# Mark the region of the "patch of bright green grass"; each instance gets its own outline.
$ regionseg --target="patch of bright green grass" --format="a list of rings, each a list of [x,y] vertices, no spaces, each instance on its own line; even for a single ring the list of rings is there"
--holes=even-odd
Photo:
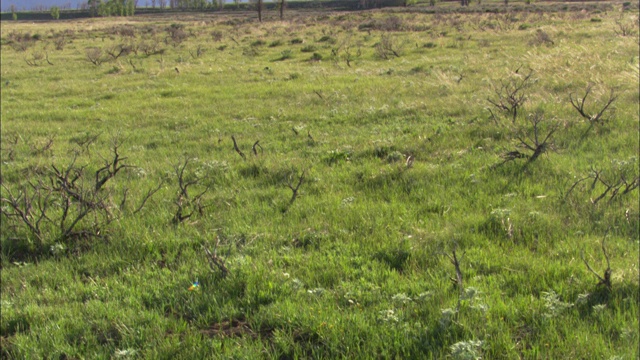
[[[7,218],[8,202],[2,203],[2,353],[9,358],[79,357],[200,358],[214,357],[275,358],[395,358],[435,358],[473,356],[492,358],[633,358],[638,356],[638,190],[610,192],[593,204],[606,188],[592,179],[573,184],[597,170],[605,181],[632,180],[638,176],[638,35],[617,36],[618,22],[637,22],[637,11],[605,13],[580,12],[489,14],[354,13],[322,15],[296,14],[295,21],[236,24],[231,15],[214,17],[95,19],[58,23],[2,22],[2,198],[32,189],[28,183],[48,185],[52,169],[68,166],[74,157],[85,174],[77,183],[92,186],[96,172],[111,158],[114,137],[120,140],[119,152],[127,165],[103,189],[113,218],[86,217],[77,227],[89,231],[103,224],[99,236],[61,238],[57,221],[42,220],[43,239],[39,242],[20,220]],[[528,153],[517,138],[532,129],[527,120],[535,113],[544,115],[543,131],[555,127],[548,151],[531,163],[519,158],[496,167],[510,150]],[[533,74],[515,124],[490,103],[507,80],[520,78],[531,70]],[[178,225],[172,224],[180,201],[177,169],[188,159],[184,180],[202,179],[188,190],[192,197],[202,192],[202,210]],[[571,105],[569,96],[582,98],[589,84],[593,84],[584,109],[597,112],[613,90],[617,98],[601,123],[591,128]],[[139,51],[96,66],[87,60],[85,48],[130,45]],[[612,272],[612,290],[601,287],[582,261],[582,255],[601,277],[608,263],[602,251],[603,238]],[[219,239],[217,254],[225,260],[228,276],[209,264],[203,246],[212,249]],[[376,47],[385,35],[398,55],[382,59]],[[23,60],[37,52],[47,52],[50,62],[31,67]],[[463,278],[462,290],[452,282],[457,273],[449,258],[455,248]],[[166,37],[172,24],[181,23],[187,38],[177,41]],[[54,34],[73,29],[63,50],[54,50]],[[132,24],[136,37],[114,36],[114,25]],[[16,33],[40,36],[21,52]],[[50,218],[60,220],[60,203],[50,202]],[[142,198],[160,184],[158,191],[136,212]],[[157,54],[145,55],[143,46],[156,45]],[[305,173],[293,204],[292,190]],[[246,160],[234,152],[233,135]],[[294,53],[313,52],[313,61]],[[199,45],[205,51],[199,56],[190,55]],[[197,280],[200,285],[194,292],[187,289]]]

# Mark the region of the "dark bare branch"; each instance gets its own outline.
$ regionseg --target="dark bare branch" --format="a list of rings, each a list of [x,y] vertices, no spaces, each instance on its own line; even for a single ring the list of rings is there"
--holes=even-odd
[[[606,237],[608,233],[608,229],[604,236],[602,240],[601,247],[607,263],[607,267],[604,272],[603,277],[602,277],[595,271],[592,268],[587,261],[584,255],[584,249],[581,253],[581,257],[587,268],[592,274],[594,274],[599,281],[597,286],[605,285],[609,291],[612,287],[611,278],[612,272],[610,266],[610,262],[609,257],[606,250],[605,243]]]
[[[85,50],[85,54],[88,60],[93,64],[97,66],[99,66],[106,60],[103,56],[102,49],[97,47],[91,47],[93,48],[88,48]]]
[[[460,268],[460,264],[458,259],[457,256],[455,248],[452,252],[452,255],[446,254],[445,255],[449,258],[451,262],[454,266],[456,273],[455,283],[458,287],[461,294],[465,293],[464,292],[463,281],[463,275]]]
[[[178,180],[179,191],[175,203],[177,206],[177,210],[171,222],[176,225],[190,218],[197,212],[202,215],[206,206],[202,204],[202,199],[211,187],[207,185],[204,190],[194,197],[189,196],[189,190],[190,186],[199,185],[204,178],[198,177],[194,177],[190,180],[186,180],[185,170],[189,162],[189,158],[185,158],[182,166],[176,164],[175,169]]]
[[[253,144],[252,149],[252,150],[255,156],[259,155],[257,149],[259,148],[261,152],[263,152],[263,148],[262,147],[259,143],[260,140],[258,140]]]
[[[565,196],[565,200],[566,199],[578,184],[584,181],[589,179],[591,177],[584,177],[574,182],[572,186],[570,187]]]
[[[161,189],[164,182],[165,181],[161,180],[157,187],[148,191],[146,195],[143,198],[139,206],[133,212],[133,214],[137,214],[138,212],[142,210],[148,200],[157,192]]]
[[[34,145],[31,146],[31,149],[32,155],[36,156],[42,154],[43,154],[51,149],[54,143],[55,137],[56,136],[52,136],[48,137],[44,145],[43,145],[39,148]]]
[[[111,47],[106,50],[107,54],[113,58],[115,60],[119,58],[121,56],[125,56],[129,54],[132,50],[132,47],[124,44],[119,44]]]
[[[233,142],[234,150],[245,160],[246,160],[246,156],[245,155],[239,148],[236,141],[235,137],[232,135],[231,137]]]
[[[596,124],[601,124],[606,121],[603,117],[604,114],[617,99],[619,97],[615,93],[614,89],[611,89],[608,100],[605,103],[599,110],[593,113],[590,113],[585,110],[585,106],[586,100],[592,90],[593,86],[590,83],[585,91],[585,95],[581,99],[577,97],[574,99],[572,94],[569,95],[571,104],[576,111],[585,119],[591,123],[591,125]]]
[[[46,214],[49,202],[50,193],[44,195],[40,192],[44,189],[40,186],[35,186],[31,183],[31,194],[25,185],[15,196],[9,188],[2,184],[2,186],[7,197],[1,197],[0,202],[7,206],[0,207],[0,212],[9,218],[17,218],[30,230],[31,234],[35,236],[41,244],[43,240],[43,235],[40,226],[41,221],[48,218]],[[35,214],[34,204],[37,208],[39,214]]]
[[[287,179],[287,186],[291,189],[292,193],[292,196],[289,202],[290,206],[295,201],[298,195],[298,191],[305,178],[306,170],[303,170],[301,174],[298,178],[298,181],[296,186],[294,188],[293,183],[293,176],[294,174],[289,175]]]
[[[89,147],[98,139],[101,134],[102,133],[92,134],[88,133],[83,136],[84,137],[72,139],[76,144],[80,147],[81,151],[85,151],[87,152],[89,151]]]
[[[527,100],[527,96],[524,92],[532,83],[533,70],[529,70],[528,74],[521,75],[516,72],[512,77],[506,80],[501,80],[499,89],[496,87],[494,91],[498,99],[487,99],[487,101],[501,111],[505,112],[511,116],[512,123],[515,123],[519,111]],[[491,113],[494,119],[495,119],[495,115]]]
[[[551,141],[553,134],[558,130],[558,124],[554,124],[546,127],[546,134],[542,138],[543,130],[541,125],[545,120],[542,113],[536,112],[528,117],[529,127],[522,127],[513,135],[519,142],[519,147],[523,148],[533,153],[528,155],[517,150],[511,151],[503,155],[503,161],[493,166],[493,168],[500,166],[510,161],[522,158],[527,159],[527,164],[531,163],[550,149],[554,148]]]
[[[618,197],[628,194],[640,186],[640,177],[634,172],[627,173],[624,169],[614,169],[606,172],[602,170],[597,169],[592,166],[589,172],[585,177],[580,179],[573,184],[567,193],[567,197],[571,193],[578,184],[587,180],[591,180],[587,190],[590,194],[597,188],[601,189],[598,196],[590,199],[591,203],[595,205],[608,196],[609,196],[609,203]]]
[[[109,179],[114,178],[121,169],[134,166],[123,164],[121,163],[128,159],[125,157],[121,158],[118,150],[119,144],[117,140],[115,140],[112,149],[114,156],[113,160],[109,161],[105,160],[105,165],[95,172],[95,190],[97,191],[101,189]]]

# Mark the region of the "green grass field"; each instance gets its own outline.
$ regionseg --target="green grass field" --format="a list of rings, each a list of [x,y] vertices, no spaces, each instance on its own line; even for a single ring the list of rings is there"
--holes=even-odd
[[[272,10],[261,24],[253,13],[193,14],[30,23],[3,21],[1,53],[2,180],[1,246],[1,357],[9,359],[138,359],[265,358],[638,359],[639,333],[639,210],[638,201],[639,61],[638,12],[615,3],[607,10],[540,12],[423,14],[418,9],[335,13],[316,11],[289,12],[281,23]]]

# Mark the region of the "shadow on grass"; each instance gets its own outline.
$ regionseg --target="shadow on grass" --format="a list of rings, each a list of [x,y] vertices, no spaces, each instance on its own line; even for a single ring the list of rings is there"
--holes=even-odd
[[[619,309],[619,307],[632,306],[640,301],[640,290],[637,284],[629,283],[619,284],[613,283],[612,288],[610,289],[604,286],[593,286],[597,288],[593,292],[589,293],[585,301],[577,304],[576,308],[581,318],[593,318],[594,310],[594,306],[605,305],[613,310],[627,311],[630,309]]]

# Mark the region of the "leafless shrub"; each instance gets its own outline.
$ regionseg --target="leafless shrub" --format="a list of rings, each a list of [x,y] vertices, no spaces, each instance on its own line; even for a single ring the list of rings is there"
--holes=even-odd
[[[4,195],[0,200],[3,205],[0,209],[0,213],[8,218],[10,222],[16,222],[25,226],[41,245],[44,241],[43,232],[41,228],[42,221],[48,219],[47,212],[51,202],[50,199],[52,195],[51,191],[47,191],[41,184],[28,183],[15,193],[3,184],[2,185]]]
[[[85,167],[79,167],[75,166],[76,157],[66,168],[57,169],[59,168],[52,166],[54,172],[51,178],[52,187],[50,189],[51,192],[58,194],[61,201],[62,214],[59,220],[59,226],[62,240],[66,240],[73,236],[91,237],[100,236],[102,225],[106,225],[112,221],[113,217],[108,204],[108,194],[100,190],[104,184],[98,187],[94,184],[93,188],[88,188],[84,182],[80,181],[84,176]],[[93,229],[76,231],[76,227],[80,221],[90,214],[100,217],[101,221],[92,223]]]
[[[106,53],[112,58],[115,60],[122,56],[126,56],[130,54],[133,50],[131,45],[123,44],[116,44],[106,49]]]
[[[8,43],[16,52],[23,52],[36,44],[36,38],[29,33],[10,32],[7,37],[8,39]]]
[[[204,215],[204,210],[207,206],[202,203],[203,196],[207,193],[210,188],[207,184],[201,192],[194,196],[189,195],[189,190],[191,186],[201,186],[201,184],[205,178],[192,175],[185,174],[185,170],[190,160],[189,158],[185,158],[183,163],[174,167],[178,181],[179,192],[175,201],[177,208],[176,212],[172,220],[173,225],[177,225],[192,217],[196,212],[201,215]]]
[[[558,128],[558,124],[554,123],[547,125],[548,123],[541,112],[536,112],[528,116],[528,123],[518,128],[514,132],[514,137],[519,142],[517,146],[525,151],[530,152],[530,154],[525,153],[515,150],[506,153],[502,156],[503,161],[493,167],[501,166],[507,162],[519,159],[527,159],[527,163],[533,162],[541,155],[545,153],[550,149],[553,149],[552,137]]]
[[[614,32],[616,35],[625,37],[630,36],[636,36],[638,32],[638,25],[633,23],[634,22],[625,22],[621,20],[616,20],[616,30],[615,28]]]
[[[137,49],[143,53],[147,56],[150,56],[159,54],[163,54],[165,51],[165,49],[161,48],[160,43],[157,38],[154,38],[148,41],[143,41],[138,44]]]
[[[586,100],[593,88],[593,84],[588,84],[585,94],[581,99],[577,97],[574,99],[572,94],[569,95],[571,104],[576,111],[585,119],[589,122],[589,128],[585,131],[585,135],[596,125],[602,125],[610,120],[608,117],[604,117],[604,114],[617,99],[614,89],[611,89],[608,98],[598,111],[592,112],[585,110],[585,106]]]
[[[533,162],[541,155],[551,148],[553,148],[552,137],[558,128],[558,124],[552,124],[545,127],[545,120],[541,112],[537,112],[528,116],[530,126],[520,129],[516,135],[516,138],[520,141],[520,146],[532,152],[528,159],[529,162]]]
[[[294,171],[287,177],[286,182],[287,187],[292,191],[292,196],[289,202],[289,206],[293,204],[299,194],[298,193],[299,189],[303,182],[305,178],[306,172],[306,170],[303,170],[301,174],[300,174],[297,179],[297,183],[294,187],[294,175],[298,176],[296,171]]]
[[[628,161],[622,161],[614,160],[611,167],[607,169],[598,169],[592,166],[588,174],[574,182],[567,192],[565,198],[569,196],[574,189],[580,184],[590,179],[590,186],[583,191],[596,196],[590,198],[590,202],[595,205],[608,196],[610,202],[616,198],[630,193],[640,186],[640,176],[638,175],[637,162],[634,157]]]
[[[389,59],[391,56],[400,57],[400,47],[395,38],[390,35],[386,34],[382,34],[380,41],[375,45],[376,55],[382,59]]]
[[[161,32],[162,32],[163,28],[159,25],[155,25],[147,24],[138,28],[138,31],[143,34],[148,35],[154,36]]]
[[[103,159],[104,163],[104,166],[97,170],[95,174],[95,191],[99,191],[106,183],[110,179],[116,176],[119,171],[123,169],[131,166],[123,163],[128,159],[125,157],[121,157],[119,153],[119,146],[121,145],[119,139],[114,139],[112,146],[113,158],[112,160],[107,159]]]
[[[342,57],[345,61],[348,67],[351,67],[351,62],[360,57],[362,53],[360,46],[356,46],[355,52],[352,45],[350,42],[348,42],[344,44],[343,49],[343,55]]]
[[[48,240],[67,242],[72,239],[100,237],[111,222],[118,218],[113,212],[119,210],[112,200],[113,192],[104,185],[115,176],[119,170],[130,166],[122,163],[126,158],[119,157],[118,142],[114,141],[112,151],[114,156],[112,160],[104,159],[105,166],[96,171],[94,183],[87,175],[87,166],[76,166],[77,155],[67,165],[60,168],[54,164],[44,178],[32,179],[18,188],[10,188],[3,184],[0,213],[8,219],[13,230],[19,236],[24,230],[36,239],[38,245],[42,245]],[[138,207],[137,212],[155,192],[149,192]],[[122,209],[126,201],[126,188],[123,199],[119,202]]]
[[[130,25],[117,25],[119,26],[114,26],[106,31],[106,33],[110,34],[117,35],[124,37],[130,37],[132,38],[136,36],[136,30],[134,26]]]
[[[190,36],[184,29],[184,25],[175,23],[167,27],[166,30],[169,36],[165,39],[165,43],[170,44],[168,43],[172,42],[174,47],[180,44]]]
[[[529,70],[526,74],[520,74],[520,69],[518,69],[507,79],[501,80],[499,85],[494,84],[493,88],[497,99],[487,99],[490,104],[491,104],[499,110],[511,116],[512,123],[515,123],[519,111],[527,99],[525,92],[532,84],[534,80],[532,78],[533,70]],[[495,114],[489,110],[494,120],[497,120]]]
[[[100,66],[106,59],[103,54],[103,50],[101,48],[97,47],[92,47],[85,49],[85,54],[88,60],[92,63],[97,66]]]
[[[60,51],[64,50],[64,48],[68,42],[68,41],[64,35],[62,35],[54,38],[54,41],[55,49]]]
[[[75,143],[80,148],[75,151],[84,152],[89,152],[89,147],[93,144],[94,144],[100,135],[100,133],[94,134],[90,133],[86,133],[81,136],[74,137],[70,139],[70,143]]]
[[[26,57],[24,59],[27,64],[27,65],[36,67],[41,65],[43,60],[44,60],[45,56],[42,52],[37,51],[30,54]]]

